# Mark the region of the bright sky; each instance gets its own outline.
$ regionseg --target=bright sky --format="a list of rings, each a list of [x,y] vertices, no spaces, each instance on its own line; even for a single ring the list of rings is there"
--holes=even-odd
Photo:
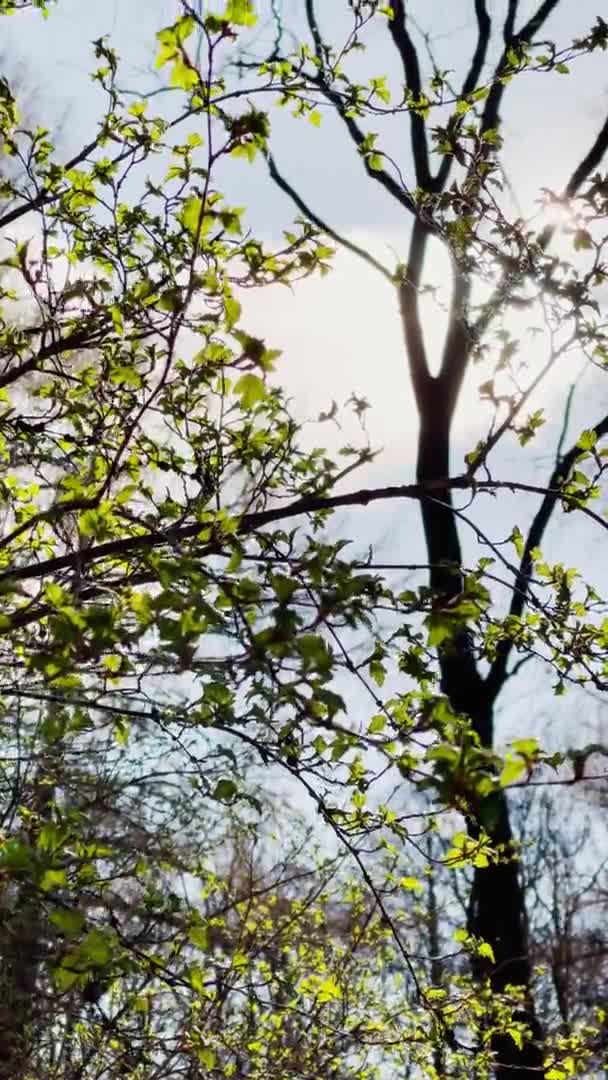
[[[250,328],[284,351],[280,372],[301,417],[313,418],[334,399],[342,404],[354,390],[373,404],[366,420],[372,443],[385,449],[370,473],[352,484],[408,482],[413,478],[416,418],[408,382],[395,296],[388,285],[355,257],[341,253],[329,278],[308,281],[292,290],[276,288],[249,295],[245,306]],[[175,0],[148,0],[141,2],[62,0],[46,23],[35,13],[3,20],[4,54],[38,90],[34,108],[50,126],[61,122],[66,157],[89,137],[101,98],[87,76],[94,63],[89,42],[107,33],[126,62],[127,82],[153,85],[154,33],[176,13]],[[608,107],[608,75],[602,53],[584,63],[584,76],[530,76],[516,81],[504,119],[509,178],[528,213],[541,186],[560,188],[600,127]],[[277,159],[288,177],[297,184],[317,212],[392,266],[406,251],[408,221],[365,177],[331,115],[318,130],[283,116],[277,120]],[[553,417],[539,440],[524,455],[511,440],[502,457],[504,476],[546,478],[561,421],[561,401],[581,367],[572,361],[554,374],[535,404],[546,406]],[[272,189],[262,166],[238,165],[225,175],[226,190],[235,203],[249,206],[254,228],[272,240],[295,214],[287,199]],[[362,548],[379,535],[396,558],[411,562],[423,557],[416,507],[392,505],[366,516],[349,514],[348,527]],[[470,52],[472,24],[469,0],[446,0],[434,3],[430,30],[441,67],[460,70]],[[489,374],[473,371],[459,409],[453,471],[460,471],[464,454],[483,432],[487,413],[476,397],[476,388]],[[495,536],[506,536],[517,519],[523,528],[537,504],[506,497],[487,501],[476,519]],[[548,556],[579,564],[584,552],[598,553],[606,538],[573,526],[569,518],[567,530],[553,529]],[[590,27],[597,12],[597,0],[564,0],[545,35],[570,37]],[[596,375],[587,375],[578,392],[573,430],[595,423],[608,401],[608,393]],[[427,322],[429,347],[439,349],[442,316],[431,308]],[[336,444],[357,432],[325,425],[318,430],[318,440]],[[371,73],[384,74],[386,44],[378,39],[378,49],[372,53]],[[445,269],[439,260],[430,270],[433,283],[446,286]],[[286,22],[297,18],[301,0],[284,0]],[[333,21],[344,5],[324,0],[318,5]],[[541,677],[544,703],[554,711],[545,676]],[[421,0],[412,7],[426,20],[429,5]],[[490,8],[499,18],[506,4],[494,0]],[[262,16],[269,10],[269,0],[258,0]],[[467,539],[470,556],[482,554]],[[521,8],[529,13],[536,6],[526,1]]]

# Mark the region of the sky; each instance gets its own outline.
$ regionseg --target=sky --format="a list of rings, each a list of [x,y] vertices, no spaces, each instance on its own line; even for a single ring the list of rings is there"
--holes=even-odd
[[[367,426],[371,443],[384,451],[353,486],[412,481],[415,468],[416,416],[408,381],[395,295],[386,282],[355,257],[341,251],[328,278],[307,281],[290,290],[278,287],[250,294],[244,299],[247,326],[283,351],[279,375],[293,397],[297,416],[312,420],[335,399],[340,405],[354,392],[370,400]],[[125,62],[125,83],[151,88],[158,77],[153,70],[154,33],[176,15],[175,0],[96,0],[96,4],[62,0],[45,23],[35,12],[3,20],[3,54],[9,73],[12,65],[25,85],[33,86],[32,108],[51,128],[59,125],[66,158],[89,137],[102,97],[87,75],[94,65],[90,41],[107,34]],[[504,116],[505,148],[509,179],[526,214],[534,210],[540,187],[560,189],[603,121],[608,105],[608,70],[602,53],[584,61],[584,76],[527,76],[514,84]],[[319,214],[391,266],[405,255],[409,224],[401,212],[366,179],[334,118],[326,114],[319,130],[283,115],[273,117],[277,162]],[[538,441],[523,457],[514,439],[505,443],[499,472],[542,483],[550,469],[561,421],[564,396],[572,382],[578,382],[572,430],[597,422],[608,404],[608,388],[596,372],[582,372],[580,361],[573,357],[551,377],[535,405],[544,404],[551,418]],[[347,513],[338,520],[362,551],[372,539],[380,540],[380,550],[409,563],[424,559],[416,506],[375,508],[373,518]],[[290,202],[270,185],[263,166],[242,164],[221,177],[230,199],[248,207],[254,230],[272,242],[295,215]],[[411,7],[430,34],[440,67],[461,71],[470,53],[473,27],[469,0],[446,0],[429,5],[421,0]],[[565,529],[557,518],[548,541],[548,555],[574,565],[583,562],[608,591],[608,577],[597,560],[606,539],[569,521]],[[472,371],[458,409],[452,472],[461,471],[464,456],[487,426],[487,408],[480,405],[475,389],[487,375]],[[570,708],[551,698],[545,673],[539,672],[520,682],[504,702],[505,734],[517,721],[523,699],[531,700],[540,725],[549,710]],[[475,518],[495,536],[507,536],[515,520],[523,526],[537,506],[529,500],[504,496],[484,502]],[[564,0],[546,31],[546,37],[573,37],[593,24],[598,0]],[[394,77],[397,70],[380,34],[372,41],[368,71]],[[328,424],[310,434],[332,447],[358,432],[346,421],[342,432]],[[443,315],[436,306],[428,308],[427,331],[430,351],[439,351]],[[332,32],[340,27],[346,0],[323,0],[324,25]],[[446,290],[448,274],[440,256],[429,265],[429,280]],[[285,23],[299,25],[301,0],[282,0]],[[392,137],[407,170],[405,127]],[[471,535],[463,538],[469,558],[484,554]],[[505,8],[504,0],[494,0],[488,5],[497,19]],[[271,0],[259,0],[262,25]],[[525,0],[521,11],[530,12],[535,6]]]

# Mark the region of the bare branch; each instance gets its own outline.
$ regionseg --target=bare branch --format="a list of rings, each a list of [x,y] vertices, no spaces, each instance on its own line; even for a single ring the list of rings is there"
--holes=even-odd
[[[509,46],[513,40],[515,29],[515,21],[519,4],[519,0],[509,0],[508,9],[503,28],[503,39],[505,46]]]
[[[422,222],[417,218],[414,222],[410,242],[408,261],[399,286],[400,309],[410,372],[418,409],[422,417],[425,409],[429,390],[432,386],[433,382],[429,372],[423,333],[419,315],[418,298],[428,232]]]
[[[447,414],[450,420],[455,408],[468,362],[470,345],[469,329],[465,318],[471,289],[470,278],[454,267],[454,282],[451,301],[449,324],[445,342],[439,378]]]
[[[608,148],[608,116],[589,151],[574,171],[566,187],[564,195],[566,199],[572,198],[580,189],[582,185],[590,176],[593,170],[597,168]]]

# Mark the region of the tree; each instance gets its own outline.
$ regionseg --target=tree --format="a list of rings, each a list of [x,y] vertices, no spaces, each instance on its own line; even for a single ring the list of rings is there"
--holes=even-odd
[[[4,184],[0,362],[3,529],[0,566],[5,784],[11,795],[3,845],[4,1075],[95,1076],[294,1075],[369,1076],[391,1067],[406,1075],[525,1077],[532,1068],[555,1080],[586,1067],[598,1030],[543,1033],[533,998],[524,891],[505,791],[562,766],[567,780],[584,779],[592,746],[564,755],[540,747],[525,728],[504,757],[494,744],[493,709],[507,679],[525,657],[542,657],[555,673],[557,690],[585,682],[603,690],[607,632],[598,593],[539,550],[554,509],[605,527],[590,503],[602,490],[606,418],[585,429],[559,457],[545,485],[495,477],[492,455],[510,431],[526,446],[543,420],[537,411],[523,418],[533,387],[576,344],[601,367],[608,353],[601,308],[608,187],[600,168],[608,137],[607,121],[560,196],[546,192],[547,206],[565,208],[571,253],[554,255],[555,223],[538,230],[508,213],[501,162],[500,115],[509,84],[531,71],[544,80],[607,46],[608,26],[599,18],[589,34],[564,48],[537,40],[558,0],[548,0],[523,24],[509,2],[498,63],[487,76],[492,26],[484,1],[476,2],[477,42],[463,85],[454,94],[446,71],[424,75],[402,2],[346,4],[352,22],[343,47],[326,43],[311,0],[305,4],[310,44],[282,57],[280,35],[249,86],[232,77],[229,63],[248,68],[238,39],[255,21],[252,3],[230,0],[221,15],[184,3],[174,24],[160,29],[158,63],[171,91],[161,99],[123,91],[118,58],[107,40],[95,42],[96,80],[106,96],[107,108],[88,144],[64,163],[44,130],[22,128],[8,82],[0,98],[2,146],[20,167]],[[403,266],[379,269],[397,292],[421,430],[415,483],[344,491],[339,485],[374,454],[365,434],[333,459],[323,446],[309,447],[277,377],[277,350],[246,330],[241,303],[245,289],[275,288],[328,268],[336,235],[305,203],[275,162],[268,105],[275,98],[317,123],[319,101],[335,109],[371,177],[411,216],[410,250]],[[331,514],[340,507],[372,508],[383,500],[419,502],[428,552],[429,582],[398,590],[373,559],[348,557],[347,537],[332,530]],[[247,852],[243,832],[265,839],[266,793],[282,778],[306,796],[339,862],[283,850],[271,871]],[[304,215],[274,251],[245,228],[245,211],[226,202],[217,187],[220,167],[245,168],[257,155]],[[489,537],[492,555],[467,564],[461,550],[454,490],[479,498],[508,491],[535,493],[540,505],[527,533],[513,522],[509,556]],[[420,318],[423,261],[432,237],[450,252],[453,282],[449,321],[439,374],[431,374]],[[481,391],[497,410],[488,436],[470,452],[465,473],[450,476],[451,423],[465,372],[475,359],[493,368]],[[472,977],[445,954],[432,867],[472,874],[467,924],[455,929],[460,952],[471,959]],[[370,27],[381,26],[404,69],[394,105],[383,78],[353,83],[345,70]],[[504,315],[522,307],[543,326],[549,348],[541,373],[519,386],[515,330]],[[410,190],[366,123],[371,115],[409,123],[415,186]],[[509,591],[508,613],[492,608],[489,588],[497,582]],[[221,858],[235,837],[238,870]],[[390,783],[412,807],[395,811]],[[427,935],[421,956],[407,940]],[[431,138],[440,156],[435,170],[428,152]],[[355,693],[365,715],[353,719]]]
[[[497,63],[490,69],[493,23],[485,2],[473,4],[477,35],[469,66],[456,90],[452,74],[441,70],[430,45],[428,62],[423,63],[416,42],[417,25],[403,0],[392,4],[354,3],[349,31],[341,42],[326,38],[317,5],[311,0],[305,4],[308,41],[296,55],[282,54],[280,22],[275,49],[264,70],[282,75],[286,95],[305,114],[316,98],[329,105],[341,121],[368,174],[411,218],[410,248],[404,264],[393,271],[376,266],[398,291],[409,371],[420,422],[416,479],[434,493],[420,501],[435,609],[429,640],[439,646],[440,688],[455,711],[468,717],[481,747],[490,750],[494,746],[493,711],[509,674],[509,660],[522,632],[522,616],[531,599],[531,576],[540,565],[540,544],[564,483],[591,495],[590,476],[574,467],[608,429],[605,416],[565,454],[561,448],[545,495],[525,537],[513,536],[521,546],[508,617],[491,643],[475,641],[467,624],[470,611],[485,602],[463,569],[458,519],[446,479],[450,474],[450,431],[464,376],[471,364],[491,354],[490,333],[498,321],[501,347],[495,371],[480,389],[497,407],[488,435],[468,456],[465,486],[485,471],[492,487],[489,456],[507,432],[516,431],[524,445],[544,420],[536,411],[522,423],[520,415],[539,380],[574,343],[601,363],[605,358],[605,330],[593,288],[604,284],[602,219],[607,191],[605,177],[596,172],[608,147],[608,119],[603,124],[559,196],[545,188],[546,204],[567,207],[574,250],[589,252],[590,258],[580,270],[551,254],[555,223],[535,232],[508,214],[502,156],[501,113],[510,81],[527,70],[567,73],[569,63],[597,48],[606,49],[608,28],[600,17],[589,34],[562,49],[539,38],[558,2],[541,3],[526,20],[517,3],[509,3],[498,29],[502,36]],[[469,930],[492,946],[492,959],[482,967],[499,993],[512,984],[527,989],[530,979],[524,900],[516,858],[506,796],[492,791],[485,807],[483,796],[468,813],[468,835],[476,841],[483,827],[506,856],[493,866],[476,868],[469,902]],[[424,263],[431,238],[445,244],[451,256],[452,296],[439,371],[433,375],[420,313]],[[554,343],[543,371],[513,394],[499,388],[501,371],[509,370],[520,343],[512,337],[506,317],[516,305],[539,310]],[[386,47],[392,46],[402,71],[391,87],[385,75],[355,81],[347,65],[366,44],[366,32],[384,20]],[[542,1055],[532,1041],[519,1048],[507,1039],[496,1044],[509,1076],[542,1065]],[[271,152],[267,155],[271,177],[309,219],[339,242],[344,241],[285,177]],[[409,162],[403,167],[401,153],[382,149],[395,144],[385,118],[409,127]],[[545,565],[543,573],[557,585],[562,572]],[[531,1002],[526,1013],[533,1035],[538,1033]],[[571,585],[564,584],[567,604]]]

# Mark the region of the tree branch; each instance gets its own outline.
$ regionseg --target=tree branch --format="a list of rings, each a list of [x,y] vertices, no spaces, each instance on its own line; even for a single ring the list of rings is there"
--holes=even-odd
[[[306,495],[283,506],[243,515],[239,520],[237,535],[246,536],[275,523],[299,516],[349,507],[363,506],[382,501],[402,500],[431,501],[437,504],[441,492],[457,490],[493,493],[503,490],[538,495],[556,501],[563,497],[559,484],[553,488],[509,480],[490,480],[479,481],[466,475],[451,477],[444,476],[418,483],[357,490],[337,496]],[[0,582],[16,582],[44,578],[59,571],[81,569],[107,558],[120,558],[195,539],[202,528],[199,522],[111,540],[82,550],[58,556],[36,563],[8,568],[0,573]],[[201,549],[200,556],[219,554],[226,545],[219,530],[217,535]],[[577,506],[578,510],[603,528],[608,530],[608,521],[585,506]],[[595,430],[603,434],[608,433],[608,416]]]
[[[415,99],[419,99],[422,92],[420,69],[417,51],[407,29],[407,18],[404,0],[393,0],[393,18],[388,20],[389,32],[400,56],[404,72],[405,85]],[[425,191],[434,190],[429,164],[429,157],[426,130],[426,123],[424,117],[414,109],[409,108],[412,154],[417,185]]]
[[[359,150],[365,144],[365,135],[349,112],[341,96],[330,87],[325,74],[326,66],[326,54],[314,8],[314,0],[306,0],[306,12],[315,50],[315,54],[319,67],[317,76],[312,79],[328,101],[333,107],[344,124],[353,143]],[[372,169],[365,155],[363,159],[365,171],[370,178],[381,185],[395,200],[412,214],[418,214],[418,207],[407,190],[401,185],[384,169]]]
[[[477,86],[486,60],[491,34],[491,20],[488,14],[485,0],[475,0],[475,11],[478,30],[476,45],[469,69],[463,83],[460,96],[465,99]],[[437,192],[443,191],[448,179],[454,159],[452,155],[445,154],[433,182],[433,190]]]
[[[520,44],[528,45],[553,11],[559,4],[561,0],[545,0],[519,32],[514,33],[514,24],[518,3],[510,0],[509,7],[505,21],[503,31],[505,46],[494,73],[491,87],[482,116],[480,135],[498,126],[499,122],[499,111],[505,91],[505,86],[500,77],[507,63],[507,52]]]
[[[29,213],[59,200],[64,191],[60,186],[51,190],[43,186],[34,197],[29,198],[0,217],[0,230]],[[89,155],[103,142],[106,134],[103,123],[97,136],[61,167],[61,172],[65,174],[86,160]],[[171,130],[187,119],[200,113],[205,106],[189,107],[168,123],[167,130]],[[118,165],[134,154],[137,149],[132,146],[128,145],[112,158],[112,165]],[[240,96],[238,92],[232,92],[231,97]],[[214,104],[222,99],[216,98]]]
[[[470,279],[455,267],[453,271],[455,275],[450,308],[449,324],[444,347],[439,378],[446,411],[451,421],[468,363],[470,343],[466,314],[471,288]]]
[[[428,233],[423,223],[415,219],[412,230],[407,264],[399,284],[399,296],[400,310],[409,369],[417,405],[421,420],[429,405],[429,392],[434,382],[429,371],[422,327],[419,314],[418,297]]]
[[[1,229],[24,216],[28,213],[60,198],[60,190],[53,190],[43,187],[35,196],[0,217],[0,229]],[[97,147],[105,132],[101,131],[90,143],[85,146],[71,159],[62,167],[63,171],[67,172],[83,162]]]
[[[509,0],[508,9],[503,28],[503,39],[505,46],[509,47],[514,37],[515,27],[515,21],[519,4],[519,0]]]
[[[477,320],[473,329],[477,339],[481,338],[502,306],[526,277],[526,271],[519,268],[516,260],[506,259],[502,281],[497,285],[491,298],[484,306],[481,314]],[[588,152],[573,172],[561,197],[564,202],[576,196],[585,181],[589,178],[593,170],[597,168],[608,150],[608,116]],[[546,251],[556,233],[556,225],[548,225],[540,234],[538,244],[542,251]]]
[[[597,168],[608,148],[608,116],[589,151],[574,171],[565,189],[564,198],[569,199],[576,195],[582,185],[590,176],[593,170]]]
[[[0,389],[12,384],[18,379],[25,375],[39,370],[40,364],[46,360],[66,352],[72,352],[94,347],[102,343],[109,322],[109,318],[101,320],[97,318],[89,325],[43,347],[35,354],[17,366],[9,369],[0,375]]]
[[[378,260],[363,248],[348,239],[339,233],[311,209],[309,205],[280,171],[272,154],[268,151],[266,158],[270,176],[275,183],[292,201],[305,216],[309,220],[337,243],[360,258],[377,271],[393,286],[395,282],[395,275]]]
[[[475,0],[475,12],[478,30],[476,45],[472,60],[461,90],[461,97],[465,97],[477,88],[482,70],[485,63],[489,43],[491,35],[491,20],[486,7],[486,0]]]
[[[522,615],[527,601],[531,574],[533,569],[532,551],[540,546],[554,509],[560,497],[560,489],[570,473],[581,451],[576,443],[564,456],[559,455],[549,483],[540,506],[529,529],[517,576],[513,588],[509,615],[518,618]],[[497,656],[488,674],[486,682],[492,701],[496,698],[507,678],[507,665],[512,649],[512,642],[504,641],[499,648]],[[598,439],[608,434],[608,414],[593,429]]]
[[[515,37],[519,42],[530,43],[532,39],[542,27],[552,13],[563,0],[543,0],[539,7],[534,15],[532,15],[521,31],[516,33]]]

